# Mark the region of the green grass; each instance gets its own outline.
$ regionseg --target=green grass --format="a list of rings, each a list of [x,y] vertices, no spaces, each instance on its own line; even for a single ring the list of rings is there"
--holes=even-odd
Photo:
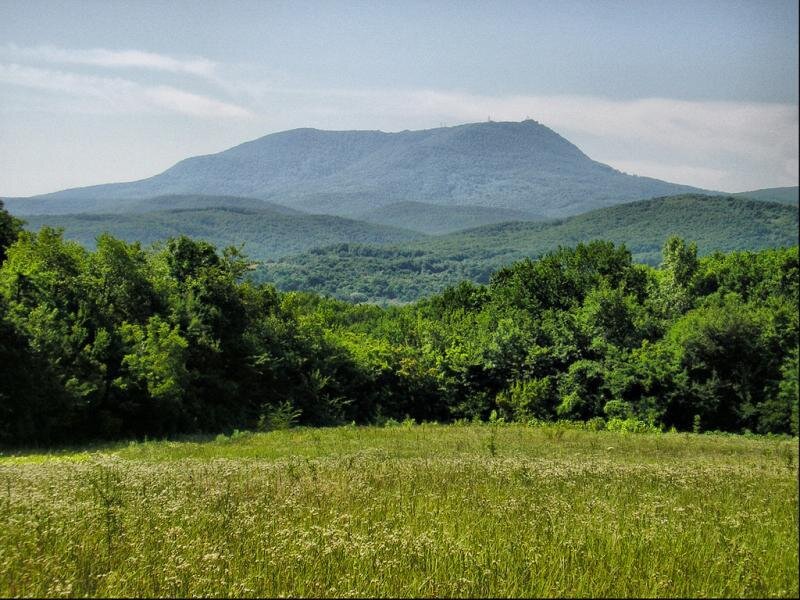
[[[685,434],[630,434],[582,431],[561,426],[424,425],[415,427],[303,429],[197,440],[116,444],[51,453],[17,453],[0,457],[0,596],[594,596],[794,596],[798,594],[798,519],[797,440]]]

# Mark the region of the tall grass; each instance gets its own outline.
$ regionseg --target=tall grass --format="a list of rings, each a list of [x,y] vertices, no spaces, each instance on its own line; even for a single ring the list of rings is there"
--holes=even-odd
[[[0,596],[66,596],[785,596],[798,596],[798,508],[797,441],[685,434],[632,434],[578,431],[558,427],[421,425],[415,427],[300,429],[190,441],[122,444],[56,454],[23,454],[0,457]]]

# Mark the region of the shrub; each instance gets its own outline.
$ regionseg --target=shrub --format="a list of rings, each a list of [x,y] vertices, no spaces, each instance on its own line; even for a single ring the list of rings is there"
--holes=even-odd
[[[649,424],[643,421],[633,418],[627,418],[623,419],[619,418],[610,418],[606,424],[606,429],[610,431],[630,433],[661,433],[661,428],[653,424]]]
[[[285,401],[275,406],[265,408],[258,420],[258,427],[259,431],[271,431],[288,429],[295,425],[301,414],[301,411],[294,408],[291,402]]]
[[[553,391],[550,377],[514,381],[509,388],[499,393],[496,399],[497,405],[505,418],[517,421],[527,421],[532,418],[547,418],[551,411]]]

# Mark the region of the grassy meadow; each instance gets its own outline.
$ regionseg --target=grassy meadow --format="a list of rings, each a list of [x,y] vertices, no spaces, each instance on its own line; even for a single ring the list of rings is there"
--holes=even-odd
[[[798,448],[797,439],[673,433],[643,434],[586,431],[557,424],[536,426],[488,424],[310,428],[202,439],[118,444],[46,453],[31,452],[0,455],[0,596],[651,596],[798,597]]]

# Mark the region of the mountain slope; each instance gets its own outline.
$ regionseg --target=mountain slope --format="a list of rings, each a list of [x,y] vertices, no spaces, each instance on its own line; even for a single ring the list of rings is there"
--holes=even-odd
[[[783,187],[762,189],[732,194],[732,196],[742,198],[762,201],[775,202],[792,206],[797,206],[800,202],[800,188],[795,186],[791,187]]]
[[[543,220],[542,216],[518,210],[477,206],[440,206],[417,202],[400,202],[370,210],[358,216],[359,220],[374,223],[399,227],[430,234],[443,234],[497,223],[515,221],[532,221]]]
[[[288,213],[281,209],[237,205],[229,206],[207,206],[187,204],[187,208],[142,212],[148,206],[145,202],[140,211],[117,214],[36,215],[25,217],[27,229],[36,230],[45,225],[64,228],[66,238],[75,240],[87,247],[93,247],[97,236],[104,232],[130,242],[137,241],[147,244],[180,235],[184,235],[208,241],[219,247],[244,245],[244,251],[250,258],[261,260],[306,251],[315,246],[347,242],[375,244],[396,243],[419,239],[423,234],[397,228],[367,223],[329,215],[311,215],[299,213]]]
[[[625,244],[637,260],[653,264],[659,262],[662,245],[672,233],[696,242],[700,253],[797,245],[798,241],[798,209],[787,206],[728,197],[683,195],[635,202],[598,210],[562,220],[533,223],[503,223],[391,247],[341,245],[312,251],[265,264],[256,273],[256,279],[274,282],[279,288],[290,290],[312,290],[351,300],[385,302],[411,301],[466,279],[485,283],[493,271],[513,261],[539,255],[560,245],[569,246],[594,239],[603,239]]]
[[[553,217],[575,214],[591,209],[653,196],[691,192],[697,189],[648,178],[628,175],[589,158],[574,145],[544,125],[531,120],[521,122],[479,123],[436,129],[390,133],[375,131],[329,131],[298,129],[269,135],[216,154],[189,158],[158,175],[139,181],[72,189],[40,196],[53,199],[130,199],[172,194],[230,195],[261,198],[313,212],[354,216],[374,208],[411,200],[439,205],[471,205],[512,209]]]

